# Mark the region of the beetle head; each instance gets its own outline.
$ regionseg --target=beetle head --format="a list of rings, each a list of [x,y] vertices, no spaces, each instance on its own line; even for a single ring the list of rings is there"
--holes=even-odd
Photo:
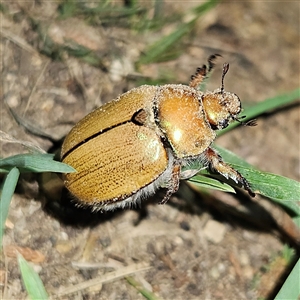
[[[238,119],[238,115],[241,111],[241,103],[239,97],[235,94],[228,92],[222,91],[222,89],[218,89],[213,92],[208,92],[203,95],[202,99],[203,105],[207,120],[210,124],[213,129],[222,129],[228,126],[231,121]]]
[[[222,78],[221,83],[221,88],[216,90],[213,92],[207,92],[202,96],[202,100],[205,113],[208,121],[213,129],[222,129],[228,126],[230,122],[234,120],[238,120],[238,115],[241,111],[241,102],[239,98],[236,94],[224,91],[224,78],[229,69],[229,64],[225,63],[223,66]]]

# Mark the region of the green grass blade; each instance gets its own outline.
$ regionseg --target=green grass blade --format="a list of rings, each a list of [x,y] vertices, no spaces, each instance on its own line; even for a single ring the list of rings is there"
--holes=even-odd
[[[58,6],[58,10],[57,10],[61,19],[66,19],[71,17],[75,15],[76,11],[76,2],[74,1],[61,1],[61,2]]]
[[[290,92],[270,98],[267,99],[250,107],[244,109],[243,114],[247,116],[243,119],[243,123],[265,113],[271,112],[272,110],[281,108],[296,101],[296,100],[300,99],[300,88],[298,88]],[[232,123],[226,128],[218,132],[218,136],[220,136],[236,127],[241,125],[237,122],[233,122],[235,123]]]
[[[2,248],[2,241],[4,233],[5,227],[5,222],[7,218],[11,199],[15,190],[19,176],[20,172],[17,168],[14,168],[10,170],[10,171],[7,175],[3,184],[0,199],[0,252]]]
[[[217,4],[221,1],[218,0],[210,0],[206,2],[201,4],[194,8],[193,9],[194,12],[198,17],[205,13],[211,9]]]
[[[247,162],[243,159],[239,157],[232,152],[226,149],[221,147],[214,144],[213,147],[213,148],[217,150],[218,152],[227,163],[239,165],[246,168],[250,168],[253,166]]]
[[[226,163],[230,164],[233,168],[237,170],[247,179],[255,193],[260,194],[273,200],[293,211],[296,216],[300,216],[300,208],[297,203],[300,199],[300,184],[299,182],[282,176],[258,170],[242,159],[231,152],[218,146],[214,145],[214,147],[220,154]],[[221,175],[216,173],[212,174],[205,169],[203,169],[196,175],[188,180],[205,188],[215,189],[227,192],[234,192],[232,185],[236,186],[235,182],[228,180]],[[187,166],[186,168],[199,169],[203,166],[196,162]],[[186,171],[184,167],[182,171]]]
[[[293,220],[296,225],[300,228],[300,216],[296,216],[298,217],[294,217]]]
[[[227,192],[230,192],[235,193],[235,191],[233,187],[226,183],[220,181],[213,178],[201,175],[197,175],[189,179],[190,182],[197,185],[202,188],[211,189]]]
[[[34,300],[47,299],[49,298],[44,286],[39,276],[38,275],[29,264],[22,256],[22,255],[18,254],[18,262],[22,277],[24,285],[29,296],[29,298]]]
[[[196,17],[191,21],[186,23],[182,23],[177,30],[176,30],[169,35],[162,38],[158,41],[145,50],[145,54],[141,57],[138,63],[143,64],[147,64],[157,62],[165,61],[170,59],[174,59],[179,53],[178,49],[178,45],[183,37],[190,32],[191,32],[200,16],[215,6],[219,2],[215,0],[210,0],[196,7],[193,11],[196,13]]]
[[[182,24],[178,29],[167,36],[162,38],[158,41],[145,50],[145,54],[141,56],[140,60],[137,62],[140,64],[148,64],[156,62],[166,61],[175,58],[178,54],[175,46],[183,36],[190,32],[194,25],[196,18],[188,23]]]
[[[256,192],[264,196],[280,202],[280,203],[288,206],[292,206],[297,213],[300,214],[298,205],[296,205],[296,201],[300,201],[300,183],[296,181],[289,178],[274,174],[260,171],[253,168],[248,168],[240,166],[241,165],[231,164],[232,166],[243,174],[251,184],[251,185]]]
[[[276,294],[275,300],[290,299],[299,299],[300,293],[300,259],[299,259],[285,282],[277,295]]]
[[[150,291],[143,287],[140,283],[136,281],[133,277],[128,276],[124,279],[128,280],[126,281],[142,294],[145,299],[150,300],[158,300],[160,299],[156,297],[154,293]]]
[[[9,170],[13,167],[19,167],[20,171],[41,172],[49,172],[68,173],[76,171],[71,167],[63,163],[53,160],[54,155],[50,154],[27,154],[21,154],[2,159],[0,161],[0,168],[5,170]]]
[[[226,162],[227,162],[240,172],[249,182],[254,191],[262,195],[272,199],[278,202],[282,205],[287,207],[294,211],[298,215],[300,215],[300,209],[296,202],[300,201],[300,183],[294,180],[281,176],[265,172],[260,171],[256,169],[246,162],[231,152],[220,147],[215,147],[221,155]]]

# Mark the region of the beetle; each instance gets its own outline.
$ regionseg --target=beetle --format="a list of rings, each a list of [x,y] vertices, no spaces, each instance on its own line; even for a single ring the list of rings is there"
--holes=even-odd
[[[152,195],[160,188],[166,188],[166,193],[160,204],[166,203],[169,199],[179,188],[179,181],[193,176],[202,168],[208,168],[241,185],[252,196],[256,196],[247,180],[237,171],[223,161],[221,156],[210,146],[216,137],[216,131],[227,127],[230,122],[235,121],[242,123],[239,116],[241,109],[241,101],[236,94],[225,91],[224,86],[224,78],[229,68],[229,64],[225,63],[223,67],[221,87],[214,91],[201,92],[197,87],[202,83],[214,66],[217,55],[211,55],[208,60],[208,66],[202,65],[191,78],[190,85],[170,84],[158,86],[145,85],[132,89],[121,95],[116,99],[94,110],[75,125],[65,139],[62,146],[61,157],[63,162],[72,166],[77,172],[64,174],[64,183],[67,188],[76,198],[79,204],[90,206],[94,209],[103,211],[129,207]],[[201,163],[202,167],[192,167],[193,162]],[[183,166],[188,171],[183,171]],[[245,125],[255,125],[251,123]]]

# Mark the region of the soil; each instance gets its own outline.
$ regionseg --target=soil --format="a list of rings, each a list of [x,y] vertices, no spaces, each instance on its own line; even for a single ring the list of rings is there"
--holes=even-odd
[[[0,281],[3,299],[26,299],[27,295],[22,282],[14,250],[21,252],[39,274],[49,295],[58,299],[145,299],[129,281],[133,279],[161,299],[244,299],[273,298],[290,266],[283,258],[285,244],[295,245],[295,235],[289,233],[290,217],[278,206],[259,196],[251,199],[241,191],[236,195],[219,192],[200,193],[183,181],[179,192],[165,205],[156,205],[163,196],[163,190],[136,209],[120,211],[108,214],[98,213],[74,205],[64,193],[62,198],[52,194],[55,187],[49,187],[48,174],[41,176],[25,174],[21,178],[11,204],[3,242],[4,248],[0,266]],[[176,29],[180,22],[163,27],[161,31],[146,30],[139,32],[127,26],[125,19],[100,20],[92,25],[80,14],[64,19],[59,17],[59,3],[54,1],[5,1],[1,14],[1,84],[0,130],[19,140],[30,142],[47,151],[52,151],[74,124],[93,109],[146,80],[164,77],[176,83],[187,83],[197,67],[205,63],[209,55],[216,53],[223,55],[207,85],[207,90],[220,87],[221,67],[224,61],[230,63],[230,69],[225,79],[225,89],[238,94],[244,107],[299,88],[299,34],[300,4],[296,2],[222,2],[200,17],[189,38],[184,40],[184,52],[172,61],[142,65],[137,69],[135,63],[153,42]],[[234,152],[261,170],[278,174],[300,181],[300,146],[300,102],[259,117],[257,127],[240,127],[217,139],[216,143]],[[200,3],[191,2],[167,2],[162,4],[161,16],[165,18],[185,14],[185,23],[192,18],[192,9]],[[79,44],[93,51],[102,60],[96,67],[84,61],[83,56],[72,56],[65,47],[73,48]],[[21,144],[1,141],[1,157],[28,152]],[[81,284],[92,279],[99,282],[85,289]],[[32,131],[45,133],[51,139],[38,137]],[[149,3],[148,19],[153,18],[154,12]],[[141,25],[137,14],[136,27]],[[75,291],[68,292],[68,287],[74,287]]]

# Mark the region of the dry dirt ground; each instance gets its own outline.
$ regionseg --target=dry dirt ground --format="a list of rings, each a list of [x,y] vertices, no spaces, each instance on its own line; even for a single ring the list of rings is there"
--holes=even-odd
[[[240,194],[240,199],[220,192],[209,194],[197,193],[184,183],[169,203],[162,206],[156,204],[162,196],[161,192],[145,203],[141,209],[121,211],[108,215],[91,213],[59,199],[49,201],[39,190],[36,178],[26,175],[20,182],[17,193],[13,197],[4,239],[5,251],[1,258],[0,271],[0,284],[4,299],[25,299],[26,295],[13,249],[19,249],[38,272],[49,294],[53,296],[61,293],[58,299],[145,299],[124,277],[125,272],[134,272],[130,276],[161,299],[256,299],[260,297],[271,297],[277,283],[287,267],[281,254],[285,243],[291,240],[267,212],[275,210],[279,219],[287,217],[281,210],[260,197],[255,197],[253,210],[244,207],[252,201]],[[17,139],[29,141],[48,151],[54,144],[50,141],[29,133],[14,120],[4,101],[22,122],[46,133],[56,140],[63,138],[74,124],[94,108],[135,86],[140,78],[149,77],[154,80],[162,74],[172,77],[175,83],[187,83],[197,67],[204,63],[210,54],[219,53],[231,66],[225,81],[226,89],[239,95],[246,106],[299,87],[299,49],[300,7],[298,2],[225,2],[218,5],[199,19],[191,37],[185,41],[185,51],[179,58],[168,62],[144,65],[137,70],[134,63],[149,44],[174,30],[178,24],[167,26],[160,32],[145,31],[141,34],[115,21],[106,25],[91,26],[81,15],[63,20],[58,18],[58,1],[3,1],[5,8],[1,14],[1,83],[0,129]],[[299,180],[300,175],[299,142],[299,103],[259,118],[256,128],[241,127],[218,139],[216,143],[229,149],[260,169]],[[95,51],[103,60],[103,65],[95,67],[61,49],[61,45],[75,42]],[[163,17],[185,12],[187,22],[191,16],[190,9],[200,4],[198,0],[183,4],[166,2],[160,10]],[[1,157],[27,152],[18,144],[1,142]],[[48,47],[60,48],[61,60],[50,58],[39,51]],[[212,90],[220,85],[220,67],[217,67],[208,85]],[[79,285],[91,279],[98,279],[99,283],[85,289]],[[72,286],[76,288],[74,294],[68,294],[67,288]],[[149,9],[149,19],[154,12]],[[46,45],[51,39],[52,45]]]

